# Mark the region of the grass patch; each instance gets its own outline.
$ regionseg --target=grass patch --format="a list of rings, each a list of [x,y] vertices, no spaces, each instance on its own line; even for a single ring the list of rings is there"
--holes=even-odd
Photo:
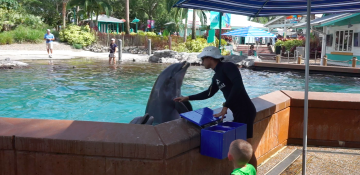
[[[1,33],[0,34],[0,45],[10,44],[14,43],[13,34],[10,32],[3,32]]]
[[[25,42],[30,43],[39,43],[43,42],[43,38],[46,32],[46,30],[40,29],[35,29],[27,27],[22,26],[18,26],[15,30],[11,31],[8,31],[0,33],[0,44],[2,45],[7,44],[11,44],[15,42],[17,43],[21,43]]]

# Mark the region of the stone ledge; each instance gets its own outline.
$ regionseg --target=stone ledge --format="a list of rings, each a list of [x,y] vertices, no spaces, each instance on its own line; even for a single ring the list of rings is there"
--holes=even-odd
[[[280,91],[276,91],[256,98],[253,98],[252,101],[254,104],[256,108],[257,114],[254,123],[261,120],[290,106],[290,98],[282,92]]]
[[[171,121],[154,126],[165,146],[165,159],[167,159],[175,156],[200,146],[200,136],[201,128],[189,122],[185,119],[181,118],[173,121]]]
[[[56,120],[26,119],[12,118],[0,118],[0,135],[15,135],[15,150],[43,152],[62,153],[86,155],[92,155],[118,157],[140,158],[147,159],[162,159],[164,156],[164,146],[155,130],[154,126],[117,123],[94,122],[82,121]]]
[[[341,109],[352,109],[356,110],[360,109],[360,94],[341,93],[321,92],[309,92],[309,108],[320,108]],[[291,98],[291,107],[303,107],[304,105],[304,92],[296,91],[281,91],[285,94]]]

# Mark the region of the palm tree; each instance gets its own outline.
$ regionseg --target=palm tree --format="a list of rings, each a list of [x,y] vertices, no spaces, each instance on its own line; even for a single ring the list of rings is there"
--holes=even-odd
[[[192,32],[192,39],[196,39],[196,14],[198,15],[200,19],[201,25],[204,25],[204,22],[206,26],[207,22],[207,17],[205,13],[207,11],[201,10],[197,10],[193,9],[193,17]]]
[[[178,1],[176,0],[167,0],[166,4],[166,8],[169,14],[172,9],[176,10],[175,13],[174,20],[177,27],[179,28],[180,24],[182,24],[182,20],[185,19],[184,32],[184,42],[186,42],[187,34],[187,25],[188,13],[188,9],[182,8],[173,8],[173,5]]]
[[[126,8],[125,6],[126,12],[126,27],[125,31],[128,35],[130,32],[130,28],[129,13],[129,0],[125,0],[126,2]]]
[[[110,13],[112,10],[112,8],[108,0],[71,0],[69,3],[69,7],[76,6],[83,6],[85,10],[89,15],[87,16],[90,16],[91,22],[92,24],[92,16],[93,12],[95,12],[96,18],[95,26],[98,22],[98,16],[100,12],[104,12],[107,14],[105,15],[110,15]]]
[[[192,29],[192,39],[196,39],[196,11],[197,10],[193,9],[193,14]]]
[[[67,2],[68,4],[69,0],[62,0],[62,6],[63,4],[62,8],[63,6],[62,10],[63,22],[63,28],[67,27],[66,26],[66,10]]]
[[[265,24],[272,20],[276,18],[276,16],[271,16],[267,17],[254,17],[256,18],[249,17],[248,20],[250,21],[257,22],[263,24]]]

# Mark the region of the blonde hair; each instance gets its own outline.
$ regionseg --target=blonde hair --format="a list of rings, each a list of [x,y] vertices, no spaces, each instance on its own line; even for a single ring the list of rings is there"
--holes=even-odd
[[[234,160],[237,164],[238,165],[243,166],[241,165],[246,165],[250,160],[251,159],[253,154],[253,150],[251,144],[246,141],[241,139],[236,139],[238,140],[235,140],[231,143],[229,151],[232,156],[233,156]]]

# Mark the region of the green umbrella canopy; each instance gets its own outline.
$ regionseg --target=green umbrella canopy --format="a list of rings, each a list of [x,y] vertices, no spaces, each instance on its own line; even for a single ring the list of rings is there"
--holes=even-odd
[[[130,23],[138,23],[140,20],[135,17],[135,19]]]

